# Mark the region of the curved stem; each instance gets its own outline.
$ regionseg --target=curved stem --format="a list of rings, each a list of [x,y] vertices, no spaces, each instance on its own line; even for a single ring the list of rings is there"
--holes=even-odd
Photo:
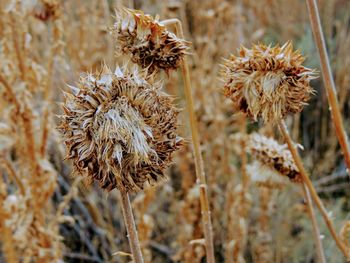
[[[121,198],[122,202],[122,208],[124,220],[127,231],[129,243],[133,257],[133,262],[138,263],[144,263],[139,242],[136,228],[134,219],[130,202],[128,193],[124,191],[120,191]]]
[[[348,139],[343,124],[342,116],[340,111],[337,97],[337,93],[334,82],[329,61],[327,53],[326,46],[324,38],[320,19],[317,5],[316,0],[306,0],[308,8],[308,10],[311,26],[313,32],[315,43],[317,47],[320,59],[321,64],[321,68],[323,79],[325,85],[328,102],[330,106],[330,110],[332,115],[332,119],[334,124],[337,137],[342,150],[347,168],[348,168],[348,174],[350,170],[350,151]]]
[[[288,130],[284,121],[280,121],[278,124],[280,130],[285,140],[292,155],[296,165],[300,173],[305,185],[309,191],[311,196],[313,199],[316,205],[320,211],[323,218],[330,232],[338,247],[347,259],[349,259],[349,252],[344,244],[340,240],[335,230],[332,222],[328,214],[312,183],[310,179],[307,174],[301,159],[293,142],[289,134]]]
[[[308,212],[310,216],[312,223],[314,237],[316,244],[316,251],[318,259],[318,262],[322,263],[326,263],[322,242],[320,237],[320,233],[318,225],[312,203],[312,200],[308,189],[304,183],[302,187],[303,188],[303,192],[306,200]]]
[[[208,187],[206,181],[203,162],[202,155],[200,148],[200,141],[198,133],[198,126],[196,117],[194,109],[192,92],[189,68],[186,57],[184,57],[181,67],[182,72],[182,76],[184,80],[184,87],[186,102],[190,123],[191,132],[195,165],[197,181],[200,187],[200,199],[202,218],[204,232],[207,263],[215,263],[213,240],[212,224],[211,219],[211,214],[209,205],[208,194]],[[181,21],[177,19],[170,19],[161,22],[164,26],[175,25],[177,35],[184,40],[184,36]]]

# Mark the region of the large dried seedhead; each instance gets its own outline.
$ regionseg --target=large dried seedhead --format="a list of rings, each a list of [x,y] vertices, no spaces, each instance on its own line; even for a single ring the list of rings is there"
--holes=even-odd
[[[302,179],[293,159],[291,153],[286,145],[281,145],[273,139],[259,134],[255,133],[250,135],[247,145],[247,149],[254,159],[249,168],[253,181],[264,185],[285,185],[288,181],[297,182],[301,182]]]
[[[116,13],[116,21],[112,29],[112,33],[115,37],[118,51],[125,54],[130,53],[132,61],[143,68],[148,68],[149,72],[162,69],[168,72],[169,70],[178,68],[183,58],[187,53],[188,49],[187,42],[182,39],[177,38],[174,34],[166,30],[165,26],[149,15],[145,15],[142,11],[127,9],[124,8]]]
[[[272,47],[260,44],[254,45],[252,49],[248,49],[242,46],[239,51],[238,56],[231,56],[224,65],[222,75],[224,82],[224,91],[225,95],[232,100],[235,110],[244,112],[255,120],[261,117],[265,122],[275,121],[279,120],[289,113],[296,113],[301,111],[314,91],[310,86],[310,81],[316,77],[314,71],[303,66],[304,58],[298,50],[294,52],[291,42],[287,42],[285,45]]]
[[[151,85],[135,70],[131,73],[117,67],[115,74],[106,68],[102,73],[93,75],[89,74],[82,78],[76,87],[70,87],[72,92],[65,94],[64,114],[59,128],[63,135],[68,151],[68,158],[73,160],[75,171],[92,179],[99,181],[101,187],[108,190],[116,188],[127,191],[137,191],[143,189],[147,182],[151,184],[164,177],[164,169],[171,163],[171,155],[180,145],[182,140],[176,135],[178,110],[172,105],[173,99],[160,91],[160,87]]]

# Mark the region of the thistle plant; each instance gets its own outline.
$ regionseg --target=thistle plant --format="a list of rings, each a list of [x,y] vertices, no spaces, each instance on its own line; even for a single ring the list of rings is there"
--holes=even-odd
[[[321,213],[337,245],[345,257],[349,257],[349,253],[344,245],[339,238],[324,206],[307,174],[295,145],[290,137],[286,126],[283,120],[286,115],[301,112],[313,92],[309,82],[316,77],[314,71],[303,66],[304,58],[299,51],[294,51],[291,42],[288,42],[281,47],[279,46],[272,47],[261,44],[252,46],[252,49],[240,48],[238,56],[231,56],[225,63],[223,67],[222,75],[224,83],[224,94],[233,101],[234,109],[245,113],[254,120],[261,119],[265,122],[271,122],[277,124],[287,144],[304,185],[304,193],[305,197],[308,201],[310,216],[313,208],[309,198],[310,193]],[[319,260],[324,262],[324,258],[320,243],[319,236],[316,236]],[[315,220],[312,220],[314,229],[314,233],[318,232],[318,227]]]
[[[128,9],[124,8],[116,13],[116,20],[111,31],[115,38],[117,50],[118,53],[131,54],[131,60],[143,68],[147,68],[151,72],[158,70],[164,70],[167,72],[173,69],[177,69],[181,63],[183,58],[188,52],[188,43],[184,40],[179,38],[174,34],[170,32],[156,19],[149,15],[145,15],[142,11]]]
[[[131,60],[143,68],[147,68],[149,72],[158,72],[163,70],[167,73],[173,69],[177,69],[180,65],[184,82],[184,88],[192,138],[197,180],[200,187],[200,199],[206,250],[207,262],[211,263],[215,262],[213,241],[212,225],[209,204],[207,186],[199,139],[197,119],[194,110],[190,74],[189,67],[185,55],[188,54],[188,43],[184,39],[181,21],[177,19],[171,19],[159,22],[157,18],[155,19],[137,10],[124,9],[116,13],[116,21],[112,30],[116,41],[117,47],[121,53],[131,54]],[[167,30],[168,26],[175,26],[176,32],[179,37]]]
[[[300,113],[314,91],[308,82],[316,77],[314,71],[303,66],[304,58],[298,50],[294,52],[291,42],[288,42],[281,47],[279,46],[272,47],[263,45],[253,45],[252,49],[248,49],[242,46],[241,47],[237,56],[232,55],[229,59],[225,61],[223,72],[223,77],[225,82],[224,89],[225,96],[232,100],[234,109],[245,113],[254,120],[261,118],[266,122],[275,122],[280,120],[290,113]]]
[[[97,180],[102,188],[109,191],[116,188],[121,191],[124,217],[128,232],[130,244],[135,262],[143,262],[128,195],[129,192],[136,192],[165,178],[164,170],[171,162],[171,155],[181,145],[182,139],[176,135],[178,109],[173,106],[173,99],[161,91],[160,86],[148,84],[144,76],[135,69],[130,72],[118,67],[113,74],[106,66],[102,72],[97,74],[88,74],[82,77],[76,87],[70,86],[71,91],[65,94],[65,102],[63,106],[64,113],[59,128],[64,138],[68,153],[67,158],[73,160],[74,173],[88,177],[91,181]]]

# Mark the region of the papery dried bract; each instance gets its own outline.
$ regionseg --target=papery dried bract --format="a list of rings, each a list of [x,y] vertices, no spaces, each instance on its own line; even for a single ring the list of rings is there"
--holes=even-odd
[[[310,80],[316,78],[314,71],[303,66],[304,58],[298,50],[294,52],[291,42],[287,42],[285,45],[272,47],[260,44],[252,46],[252,49],[240,48],[238,56],[231,56],[225,63],[223,67],[222,76],[224,83],[224,90],[225,96],[231,99],[235,110],[244,112],[249,116],[255,120],[262,118],[265,122],[277,121],[283,118],[290,113],[297,113],[301,111],[314,91],[310,86]]]
[[[152,183],[164,177],[164,170],[169,164],[171,160],[171,155],[179,146],[182,140],[176,134],[178,110],[173,107],[171,98],[160,91],[160,87],[153,86],[146,82],[140,74],[135,70],[131,73],[119,68],[113,73],[105,68],[103,73],[82,77],[77,87],[71,87],[71,92],[65,94],[66,100],[63,108],[65,113],[62,117],[60,129],[63,134],[68,151],[68,158],[73,160],[75,171],[99,181],[101,187],[110,190],[116,188],[128,191],[139,191],[148,183]]]
[[[120,53],[130,53],[132,61],[143,68],[148,68],[149,72],[162,69],[168,72],[169,70],[178,68],[181,62],[183,57],[187,54],[188,50],[187,42],[183,39],[179,39],[176,35],[166,30],[165,26],[149,15],[145,15],[142,11],[128,9],[124,8],[116,13],[116,21],[112,29],[112,33],[115,37],[117,48]]]

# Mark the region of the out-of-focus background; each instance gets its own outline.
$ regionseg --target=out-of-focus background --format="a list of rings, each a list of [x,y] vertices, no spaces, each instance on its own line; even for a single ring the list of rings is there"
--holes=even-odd
[[[319,59],[313,40],[305,1],[269,0],[203,1],[177,0],[152,1],[72,0],[0,0],[0,262],[130,262],[128,244],[117,189],[109,193],[101,191],[97,184],[89,185],[71,176],[71,163],[64,160],[65,149],[57,129],[57,114],[62,113],[57,103],[62,101],[62,90],[66,90],[66,84],[75,84],[82,72],[96,72],[105,63],[111,67],[126,63],[128,57],[114,57],[115,49],[109,28],[113,23],[114,8],[122,6],[138,9],[153,15],[159,15],[159,19],[178,18],[182,21],[186,39],[192,43],[189,58],[196,113],[198,118],[213,224],[216,262],[316,262],[312,229],[300,187],[292,184],[281,189],[258,186],[242,173],[242,156],[245,152],[240,139],[243,134],[261,130],[280,139],[274,127],[248,121],[240,115],[233,112],[230,103],[222,94],[222,83],[219,78],[220,64],[242,44],[250,48],[252,43],[283,44],[289,40],[307,57],[306,66],[319,70]],[[199,202],[199,189],[195,182],[195,175],[186,110],[180,116],[180,134],[189,141],[176,155],[172,167],[168,170],[169,180],[161,185],[131,196],[142,249],[146,262],[205,262],[205,254]],[[304,146],[302,157],[317,190],[331,214],[338,232],[349,217],[349,180],[333,127],[322,78],[311,82],[317,92],[303,112],[286,118],[293,139]],[[320,13],[345,126],[349,135],[350,128],[350,0],[319,0]],[[179,106],[185,108],[182,80],[179,70],[161,76],[166,91],[176,96]],[[337,263],[344,261],[317,210],[327,261]]]

